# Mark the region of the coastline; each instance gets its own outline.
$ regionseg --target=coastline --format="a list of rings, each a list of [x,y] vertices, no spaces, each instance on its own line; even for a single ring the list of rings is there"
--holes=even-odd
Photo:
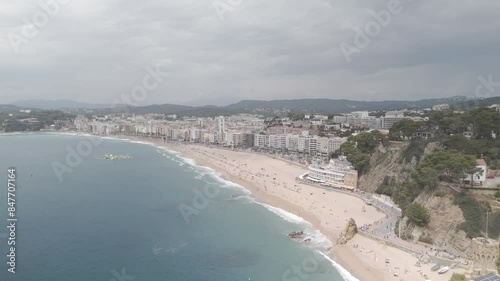
[[[147,144],[172,152],[182,158],[192,159],[196,165],[210,168],[221,175],[223,179],[236,183],[249,191],[256,202],[278,208],[302,218],[309,223],[314,229],[319,231],[334,244],[349,218],[354,218],[358,226],[374,222],[385,216],[372,206],[367,206],[363,200],[354,196],[333,191],[327,191],[320,188],[295,182],[295,177],[304,172],[304,168],[282,160],[259,154],[229,150],[193,144],[186,145],[182,143],[166,142],[162,140],[135,136],[105,136],[74,132],[42,132],[52,134],[95,137]],[[339,272],[348,271],[350,275],[362,281],[369,280],[426,280],[422,273],[428,274],[429,278],[435,281],[448,281],[451,273],[440,275],[429,270],[432,264],[422,265],[421,269],[414,266],[417,261],[416,257],[408,253],[357,234],[353,239],[343,245],[333,245],[332,251],[328,251],[328,257],[340,265]],[[385,263],[385,259],[390,259],[391,263]]]
[[[381,280],[423,280],[448,281],[452,272],[464,272],[459,269],[451,269],[448,274],[440,275],[430,270],[433,264],[423,264],[419,267],[414,266],[418,261],[417,257],[407,252],[361,235],[357,235],[344,245],[336,245],[336,241],[347,222],[348,218],[354,218],[358,226],[377,221],[386,216],[374,207],[366,205],[364,201],[356,196],[334,191],[327,191],[317,187],[296,183],[294,178],[303,173],[303,168],[282,160],[263,155],[239,151],[233,151],[219,148],[193,144],[187,144],[149,140],[151,144],[179,153],[183,157],[191,159],[198,165],[208,167],[221,174],[225,179],[238,184],[249,190],[257,202],[275,207],[298,216],[312,225],[313,229],[321,232],[333,245],[327,256],[341,266],[336,268],[340,271],[346,271],[355,278],[362,281]],[[260,166],[264,173],[272,172],[267,181],[256,177],[244,172],[259,173]],[[324,211],[329,206],[333,205],[336,210]],[[275,176],[277,181],[269,180]],[[296,186],[298,190],[289,190]],[[343,213],[334,213],[343,209]],[[385,259],[391,260],[388,264]],[[425,273],[429,278],[424,278]]]
[[[327,228],[322,225],[321,220],[316,217],[313,213],[298,205],[292,203],[274,194],[269,194],[254,182],[245,179],[237,176],[222,168],[200,157],[191,151],[183,149],[172,145],[167,144],[162,146],[178,153],[183,157],[194,160],[197,165],[208,167],[220,174],[225,179],[238,184],[250,191],[252,196],[257,202],[281,209],[289,213],[299,216],[311,225],[314,230],[318,230],[328,239],[334,244],[338,236],[345,225],[341,226],[339,231],[335,231]],[[326,256],[337,263],[341,267],[336,270],[347,270],[348,274],[361,281],[368,280],[386,280],[381,272],[372,272],[360,270],[355,266],[349,266],[354,264],[358,264],[362,261],[357,259],[356,254],[350,251],[345,251],[345,247],[333,247]],[[292,165],[288,163],[286,165]],[[266,157],[261,155],[261,157]]]

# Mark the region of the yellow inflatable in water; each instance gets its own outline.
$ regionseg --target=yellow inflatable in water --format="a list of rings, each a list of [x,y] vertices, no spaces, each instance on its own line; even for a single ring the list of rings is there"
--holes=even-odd
[[[116,160],[129,159],[133,158],[129,155],[119,155],[109,154],[105,154],[103,158],[102,156],[102,159],[109,160]]]

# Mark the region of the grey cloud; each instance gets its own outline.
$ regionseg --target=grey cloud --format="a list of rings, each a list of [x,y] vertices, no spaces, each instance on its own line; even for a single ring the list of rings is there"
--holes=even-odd
[[[38,35],[20,48],[20,54],[13,54],[7,38],[9,32],[18,32],[22,25],[22,17],[30,18],[38,9],[36,1],[22,0],[0,5],[0,104],[21,99],[72,99],[84,102],[112,102],[141,82],[146,67],[155,61],[171,59],[171,63],[161,66],[171,74],[158,88],[149,94],[143,104],[162,103],[194,103],[198,100],[221,102],[242,99],[266,99],[316,97],[363,99],[367,100],[428,98],[470,93],[477,83],[477,76],[492,73],[500,80],[499,66],[500,62],[500,19],[496,13],[500,8],[500,2],[463,0],[457,3],[443,0],[432,1],[400,0],[405,11],[394,16],[390,24],[359,54],[354,55],[351,63],[347,63],[339,47],[342,42],[352,43],[355,34],[353,27],[363,28],[367,22],[374,19],[368,10],[379,11],[387,7],[389,1],[291,0],[243,0],[241,5],[224,14],[224,21],[220,20],[210,0],[200,1],[151,0],[139,1],[125,0],[121,1],[73,0],[58,13]]]

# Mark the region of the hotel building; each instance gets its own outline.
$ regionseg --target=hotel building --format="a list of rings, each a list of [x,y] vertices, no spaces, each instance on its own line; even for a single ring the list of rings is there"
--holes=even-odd
[[[323,166],[316,164],[309,166],[308,171],[306,178],[313,181],[318,182],[329,184],[335,187],[338,187],[350,189],[356,189],[358,180],[358,172],[354,168],[350,162],[346,160],[345,156],[341,156],[337,159],[331,159],[327,166]]]

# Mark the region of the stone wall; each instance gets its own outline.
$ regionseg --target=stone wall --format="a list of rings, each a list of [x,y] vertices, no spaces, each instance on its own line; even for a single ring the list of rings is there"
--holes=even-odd
[[[480,237],[472,239],[472,244],[470,249],[467,254],[470,259],[474,261],[476,267],[485,268],[489,268],[493,269],[496,268],[495,262],[499,255],[499,242],[494,240]]]

